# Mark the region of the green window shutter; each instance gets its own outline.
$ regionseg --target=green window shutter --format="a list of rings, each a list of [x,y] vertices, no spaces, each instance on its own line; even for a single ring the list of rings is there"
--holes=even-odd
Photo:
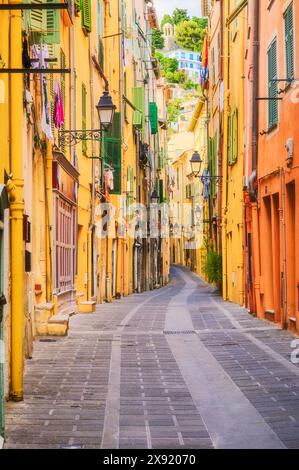
[[[133,121],[133,125],[138,129],[142,131],[144,130],[145,118],[145,97],[144,88],[142,87],[136,87],[134,88],[133,89],[133,102],[135,106],[138,110],[134,110]]]
[[[60,43],[60,10],[54,10],[48,9],[50,10],[46,10],[45,18],[46,24],[46,35],[44,39],[47,44],[56,44]],[[57,4],[57,0],[47,0],[47,3],[52,3],[56,2]]]
[[[271,44],[268,50],[268,96],[271,98],[278,98],[278,85],[276,81],[273,81],[273,79],[277,79],[277,38]],[[268,123],[269,129],[275,126],[278,122],[278,101],[273,99],[268,101]]]
[[[287,9],[284,16],[285,34],[285,46],[286,62],[286,66],[287,78],[292,79],[294,78],[294,28],[293,5],[293,1]]]
[[[102,20],[103,22],[102,14],[102,10],[101,1],[103,0],[98,0],[98,37],[99,35],[98,42],[98,61],[103,70],[104,68],[104,46],[103,41],[101,37],[102,31]]]
[[[217,144],[217,132],[214,137],[211,140],[211,151],[210,168],[210,172],[211,176],[217,176],[216,173],[216,164]],[[216,193],[216,183],[215,178],[212,178],[211,183],[211,196],[213,199]]]
[[[114,116],[114,119],[111,127],[109,131],[104,133],[104,162],[106,165],[106,167],[111,166],[114,172],[113,174],[114,180],[114,190],[110,192],[113,194],[121,194],[121,113],[117,112]]]
[[[128,121],[128,108],[127,103],[124,99],[124,117],[126,121],[127,123]],[[124,72],[124,94],[126,98],[127,96],[127,74],[128,73]]]
[[[238,157],[238,111],[239,110],[235,109],[232,116],[232,162],[230,163],[234,164],[237,161]]]
[[[228,164],[231,165],[232,165],[233,161],[233,113],[231,113],[228,118],[228,134],[229,132],[228,141]]]
[[[64,114],[66,117],[66,85],[65,74],[61,74],[60,77],[61,94],[64,110]],[[64,53],[62,49],[60,49],[60,67],[65,69],[66,65],[66,58]],[[66,146],[65,148],[65,144],[62,144],[61,147],[62,152],[65,152]],[[65,124],[63,124],[61,128],[62,131],[66,130],[65,129]]]
[[[82,130],[86,130],[87,122],[87,105],[86,101],[87,96],[87,92],[85,84],[82,83]],[[82,153],[86,155],[87,151],[87,142],[88,141],[84,140],[82,142]]]
[[[125,34],[125,37],[128,37],[128,27],[127,10],[127,4],[126,0],[122,0],[122,18],[123,30]]]
[[[164,201],[164,182],[161,178],[159,181],[159,191],[160,203],[163,203]]]
[[[91,0],[81,0],[81,12],[82,12],[81,16],[81,20],[82,28],[87,32],[91,32],[92,21],[91,18]]]
[[[81,7],[81,0],[74,0],[75,13],[78,15],[80,11]]]
[[[150,102],[149,105],[149,111],[151,130],[151,134],[157,134],[158,132],[158,108],[156,103],[154,102]]]
[[[30,40],[31,44],[38,44],[42,39],[46,28],[44,22],[44,15],[42,10],[34,10],[24,11],[24,14],[27,19],[27,25],[30,31]],[[32,0],[31,4],[39,4],[43,3],[43,0]],[[27,0],[26,3],[29,3],[29,0]]]

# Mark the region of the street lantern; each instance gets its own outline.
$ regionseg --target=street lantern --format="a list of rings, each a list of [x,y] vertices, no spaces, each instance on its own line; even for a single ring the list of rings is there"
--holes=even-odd
[[[159,196],[155,188],[154,191],[152,193],[151,197],[151,201],[153,204],[157,204],[159,200]]]
[[[96,106],[99,118],[100,126],[104,128],[106,130],[108,130],[112,123],[116,107],[113,103],[113,102],[108,90],[105,90],[98,103]]]
[[[190,161],[191,166],[192,174],[194,177],[198,177],[200,176],[201,168],[203,162],[198,151],[195,151],[192,156],[191,160]]]

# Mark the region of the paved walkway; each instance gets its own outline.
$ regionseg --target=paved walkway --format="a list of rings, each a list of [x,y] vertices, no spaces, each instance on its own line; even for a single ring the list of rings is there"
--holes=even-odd
[[[299,448],[299,365],[293,365],[290,361],[292,336],[288,332],[278,330],[273,324],[255,319],[238,306],[222,301],[209,286],[185,269],[173,268],[170,286],[148,293],[138,294],[98,307],[95,315],[78,315],[71,318],[69,337],[60,339],[50,338],[41,339],[35,343],[34,358],[26,363],[25,387],[25,399],[23,403],[8,403],[7,408],[7,448],[200,448]]]

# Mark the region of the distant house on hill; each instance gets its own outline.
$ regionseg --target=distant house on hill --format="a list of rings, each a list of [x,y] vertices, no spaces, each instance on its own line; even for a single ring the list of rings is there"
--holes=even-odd
[[[192,81],[197,82],[199,81],[201,66],[201,58],[199,53],[192,51],[183,49],[179,47],[175,40],[175,32],[176,26],[168,23],[163,26],[163,32],[165,43],[164,49],[162,51],[165,56],[171,58],[176,58],[179,63],[179,70],[183,70],[188,76]]]

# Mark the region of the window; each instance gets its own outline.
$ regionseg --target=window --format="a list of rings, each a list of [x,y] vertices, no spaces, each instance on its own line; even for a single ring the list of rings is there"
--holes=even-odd
[[[76,208],[56,194],[55,201],[55,235],[54,239],[55,249],[54,253],[55,257],[55,288],[60,292],[64,292],[73,289],[76,264],[76,233],[75,229],[76,225]]]
[[[201,59],[200,55],[197,55],[197,61],[201,62],[200,61]]]
[[[189,54],[189,59],[193,61],[194,59],[194,54]]]
[[[285,43],[286,65],[286,73],[288,79],[294,79],[294,30],[293,7],[293,1],[287,9],[284,15],[285,39]]]
[[[274,80],[277,79],[277,39],[275,38],[272,42],[268,50],[268,98],[273,98],[268,101],[268,125],[269,129],[270,129],[276,126],[278,122],[278,103],[277,99],[273,99],[278,97],[278,83]]]
[[[194,68],[194,64],[192,63],[190,63],[190,68],[193,69]]]
[[[179,53],[177,51],[175,54],[176,59],[177,58],[179,58]]]
[[[186,58],[186,56],[185,52],[181,52],[181,58],[184,59]]]

